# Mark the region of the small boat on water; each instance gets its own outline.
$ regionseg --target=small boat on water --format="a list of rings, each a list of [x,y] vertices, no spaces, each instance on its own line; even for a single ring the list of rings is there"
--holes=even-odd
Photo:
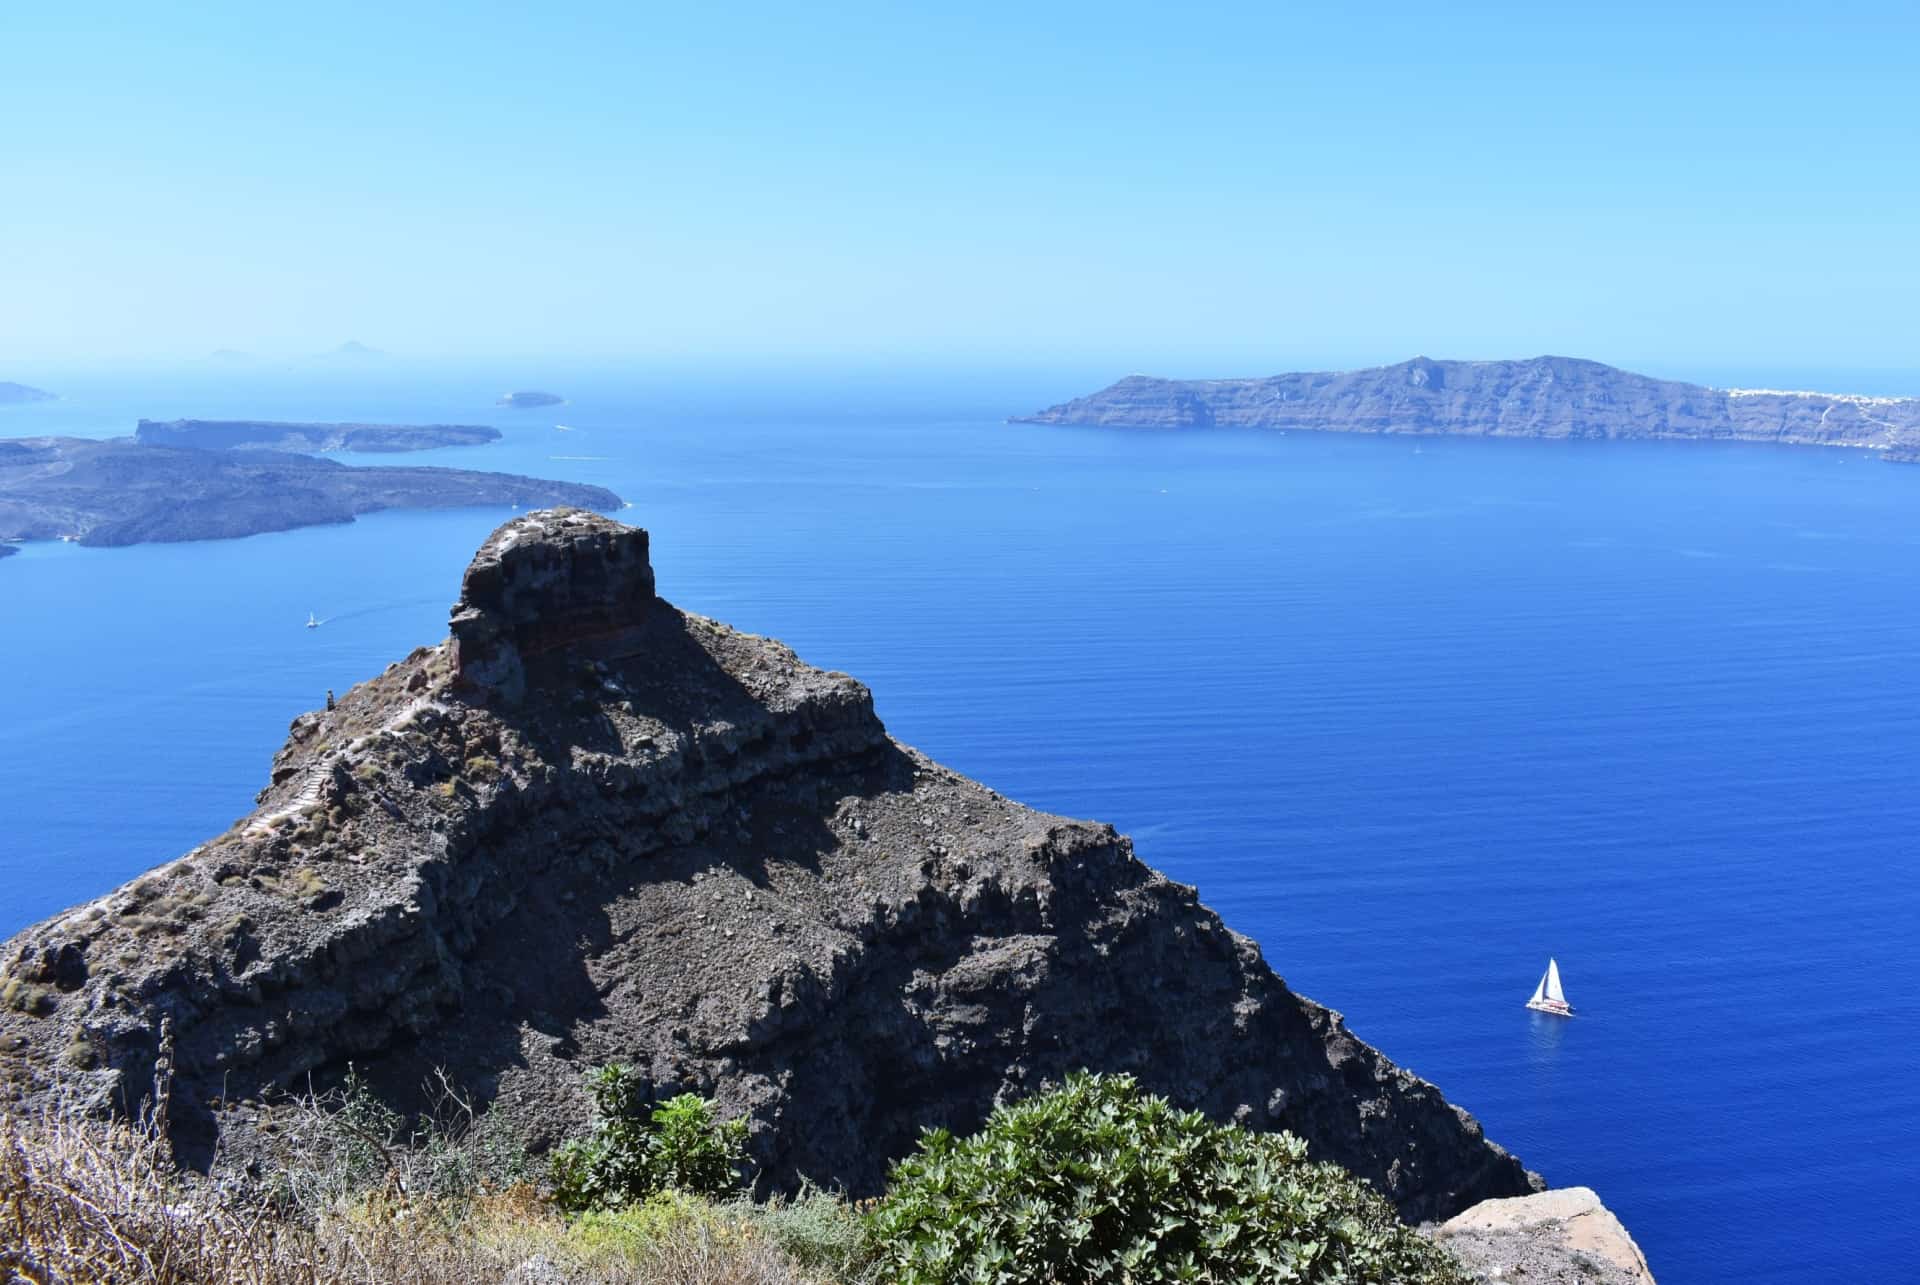
[[[306,627],[310,629],[315,629],[319,627],[322,622],[310,611],[309,615],[309,619],[306,623]]]
[[[1550,957],[1546,971],[1531,997],[1525,1005],[1529,1009],[1558,1016],[1571,1017],[1573,1012],[1565,997],[1556,960]]]

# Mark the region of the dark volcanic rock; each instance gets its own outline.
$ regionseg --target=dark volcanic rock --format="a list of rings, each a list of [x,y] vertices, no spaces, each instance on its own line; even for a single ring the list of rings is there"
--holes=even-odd
[[[1169,428],[1242,427],[1320,431],[1558,438],[1729,440],[1887,449],[1889,458],[1907,458],[1920,444],[1920,400],[1765,390],[1725,390],[1650,378],[1589,361],[1558,356],[1518,361],[1466,362],[1419,358],[1393,366],[1346,372],[1296,373],[1262,379],[1181,381],[1132,376],[1090,396],[1053,407],[1015,422]]]
[[[467,686],[515,703],[525,695],[526,661],[571,646],[588,655],[599,639],[617,646],[643,623],[655,600],[647,532],[610,523],[553,524],[533,529],[523,523],[500,528],[482,547],[464,575],[460,600],[450,620],[451,664],[458,679]]]
[[[14,382],[0,381],[0,405],[16,404],[53,399],[55,395],[40,389]]]
[[[559,503],[614,509],[622,503],[613,492],[594,486],[475,471],[438,468],[354,468],[309,456],[267,451],[205,451],[142,445],[127,439],[103,440],[44,437],[0,440],[0,540],[70,538],[87,545],[120,545],[233,537],[318,524],[350,522],[359,514],[394,508],[442,508],[516,505],[525,509]]]
[[[494,534],[467,573],[450,641],[419,650],[323,711],[299,716],[252,814],[183,858],[21,934],[0,950],[0,981],[17,999],[0,1013],[0,1091],[31,1102],[58,1087],[128,1110],[148,1090],[162,1017],[177,1034],[174,1127],[183,1155],[243,1157],[267,1145],[253,1103],[280,1087],[336,1077],[350,1061],[397,1104],[416,1105],[424,1076],[442,1066],[537,1146],[584,1126],[583,1071],[616,1059],[634,1065],[659,1093],[696,1088],[749,1119],[762,1182],[790,1188],[802,1175],[869,1194],[927,1124],[972,1130],[993,1106],[1080,1067],[1129,1070],[1178,1101],[1257,1128],[1288,1128],[1379,1187],[1411,1218],[1445,1217],[1487,1197],[1531,1191],[1538,1182],[1435,1089],[1351,1035],[1338,1015],[1295,994],[1187,888],[1154,873],[1110,827],[1032,812],[890,740],[860,682],[807,666],[784,646],[684,612],[655,597],[645,534],[578,510],[519,517]]]
[[[564,399],[558,395],[542,391],[529,390],[506,393],[502,395],[497,404],[518,408],[531,408],[554,405],[564,404]]]
[[[315,424],[266,421],[142,420],[137,423],[135,439],[145,445],[221,450],[255,449],[294,452],[332,452],[395,453],[449,446],[485,444],[500,439],[500,430],[484,426],[448,425]]]

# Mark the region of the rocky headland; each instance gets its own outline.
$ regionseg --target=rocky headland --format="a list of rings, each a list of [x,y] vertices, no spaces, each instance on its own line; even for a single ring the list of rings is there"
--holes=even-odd
[[[680,610],[656,595],[646,533],[576,509],[518,517],[495,532],[467,569],[446,638],[293,723],[253,812],[186,855],[0,946],[0,1100],[29,1105],[59,1092],[125,1112],[149,1094],[164,1027],[173,1033],[173,1140],[188,1162],[242,1164],[275,1148],[274,1094],[356,1070],[397,1106],[418,1106],[423,1078],[440,1067],[535,1147],[578,1130],[588,1118],[582,1071],[615,1060],[635,1066],[656,1093],[696,1089],[751,1123],[750,1151],[763,1188],[790,1188],[803,1176],[869,1194],[927,1124],[971,1131],[993,1107],[1080,1068],[1133,1071],[1149,1089],[1254,1129],[1289,1129],[1385,1193],[1408,1219],[1438,1219],[1542,1184],[1435,1088],[1354,1036],[1338,1014],[1295,993],[1188,888],[1153,872],[1111,827],[1034,812],[890,739],[862,683],[806,664],[783,645]]]
[[[1292,373],[1257,379],[1173,380],[1132,375],[1101,391],[1015,420],[1023,423],[1177,429],[1220,427],[1363,433],[1573,439],[1715,440],[1865,448],[1883,451],[1888,459],[1908,460],[1920,452],[1920,398],[1890,398],[1773,390],[1723,389],[1656,379],[1586,360],[1547,356],[1526,360],[1470,362],[1418,358],[1392,366],[1344,372]]]
[[[516,408],[533,408],[564,404],[565,398],[550,392],[534,390],[525,390],[506,393],[499,398],[496,404]]]
[[[464,425],[410,425],[298,423],[269,421],[221,421],[186,419],[162,421],[138,420],[134,440],[146,445],[213,450],[269,450],[291,452],[319,452],[398,453],[450,446],[482,445],[499,439],[503,434],[493,427]]]
[[[63,539],[99,546],[228,538],[313,525],[351,522],[357,515],[395,508],[535,507],[564,504],[611,510],[621,506],[620,497],[601,487],[479,471],[420,467],[352,468],[330,460],[275,451],[212,451],[145,445],[131,439],[36,438],[0,439],[0,541]]]
[[[14,382],[0,381],[0,405],[19,404],[54,399],[55,395],[40,389]]]

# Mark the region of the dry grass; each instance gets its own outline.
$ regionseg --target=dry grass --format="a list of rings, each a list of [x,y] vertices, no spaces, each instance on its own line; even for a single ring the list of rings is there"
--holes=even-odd
[[[190,1192],[176,1179],[163,1147],[127,1128],[96,1124],[69,1112],[51,1112],[34,1118],[0,1114],[0,1268],[37,1285],[72,1282],[150,1282],[154,1285],[197,1285],[201,1282],[279,1283],[300,1280],[283,1269],[299,1255],[293,1237],[262,1214],[226,1207],[207,1192]]]
[[[512,1281],[513,1285],[831,1285],[799,1267],[772,1239],[750,1225],[707,1212],[665,1221],[642,1242],[615,1246],[582,1237],[530,1187],[524,1185],[447,1204],[365,1194],[309,1222],[290,1217],[259,1201],[223,1193],[206,1180],[181,1178],[151,1131],[92,1120],[70,1111],[21,1116],[0,1111],[0,1279],[11,1285],[459,1285]]]

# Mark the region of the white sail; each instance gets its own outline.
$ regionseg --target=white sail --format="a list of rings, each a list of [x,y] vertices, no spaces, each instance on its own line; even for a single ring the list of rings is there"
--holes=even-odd
[[[1537,1005],[1542,1001],[1545,995],[1549,974],[1543,974],[1541,981],[1537,984],[1536,988],[1528,1002],[1529,1005]]]
[[[1542,984],[1545,996],[1548,1000],[1563,1004],[1566,1002],[1556,961],[1550,957],[1548,969]]]

